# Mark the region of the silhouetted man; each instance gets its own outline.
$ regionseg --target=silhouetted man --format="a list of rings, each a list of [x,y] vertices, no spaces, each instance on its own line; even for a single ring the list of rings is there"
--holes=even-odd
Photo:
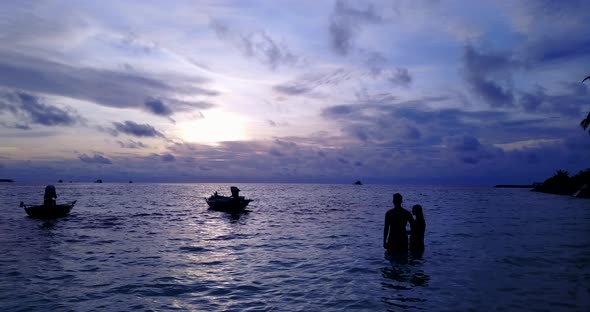
[[[47,185],[45,189],[44,198],[44,206],[47,208],[51,208],[55,207],[56,203],[56,200],[57,196],[55,187],[52,185]]]
[[[383,236],[383,246],[388,252],[395,253],[407,253],[408,249],[408,239],[406,229],[406,224],[409,223],[412,225],[414,220],[411,213],[402,207],[403,198],[401,194],[395,193],[393,196],[393,200],[394,208],[388,210],[385,215],[385,220]]]

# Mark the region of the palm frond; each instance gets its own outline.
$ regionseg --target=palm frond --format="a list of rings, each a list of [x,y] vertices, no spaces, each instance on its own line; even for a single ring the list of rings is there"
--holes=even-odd
[[[585,119],[584,119],[580,122],[580,126],[585,130],[590,126],[590,111]]]

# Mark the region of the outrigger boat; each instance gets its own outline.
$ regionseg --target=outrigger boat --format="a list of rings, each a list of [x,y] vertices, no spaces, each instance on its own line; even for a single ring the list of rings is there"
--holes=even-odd
[[[73,201],[73,202],[66,204],[55,205],[54,207],[47,207],[44,205],[28,206],[21,202],[19,207],[23,207],[28,215],[32,218],[46,219],[50,219],[63,217],[68,215],[74,206],[77,201]]]
[[[253,199],[247,199],[243,196],[239,196],[239,190],[236,186],[230,187],[233,196],[226,196],[220,195],[216,192],[208,198],[204,198],[209,206],[209,209],[218,211],[231,212],[242,212],[246,211],[246,207]]]

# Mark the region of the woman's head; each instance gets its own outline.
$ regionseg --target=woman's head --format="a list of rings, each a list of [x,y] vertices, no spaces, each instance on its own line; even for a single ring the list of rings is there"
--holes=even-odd
[[[423,210],[421,205],[414,205],[412,208],[412,214],[413,214],[419,218],[424,218],[423,215]]]

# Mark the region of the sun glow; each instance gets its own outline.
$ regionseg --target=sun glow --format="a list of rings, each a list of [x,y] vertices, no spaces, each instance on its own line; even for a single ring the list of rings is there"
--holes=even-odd
[[[199,143],[216,144],[225,141],[233,141],[246,140],[247,138],[245,127],[246,122],[245,118],[239,116],[228,112],[218,111],[208,111],[204,114],[204,118],[189,121],[179,122],[177,126],[179,130],[179,136],[184,140],[190,142]]]

